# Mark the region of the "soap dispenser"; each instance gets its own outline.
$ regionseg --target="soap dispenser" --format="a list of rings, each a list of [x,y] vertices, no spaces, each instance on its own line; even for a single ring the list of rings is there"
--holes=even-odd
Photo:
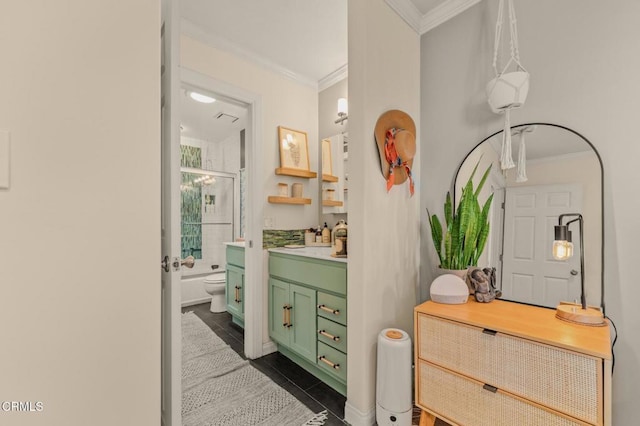
[[[333,234],[334,243],[333,244],[332,256],[337,257],[347,257],[347,225],[344,220],[340,220],[336,226],[334,227]]]
[[[326,222],[324,223],[324,227],[322,230],[322,243],[330,243],[331,241],[331,232],[328,227]]]

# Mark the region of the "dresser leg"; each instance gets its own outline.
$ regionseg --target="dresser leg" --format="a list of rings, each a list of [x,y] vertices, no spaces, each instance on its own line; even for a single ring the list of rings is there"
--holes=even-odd
[[[420,418],[420,421],[419,426],[433,426],[435,425],[436,417],[426,411],[422,410]]]

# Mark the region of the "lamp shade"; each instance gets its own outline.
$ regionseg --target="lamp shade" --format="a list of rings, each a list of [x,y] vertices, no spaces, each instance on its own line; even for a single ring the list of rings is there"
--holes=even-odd
[[[343,98],[339,98],[337,102],[337,111],[338,115],[344,114],[348,114],[348,104],[347,99]]]
[[[552,250],[552,254],[554,259],[559,260],[565,260],[569,258],[573,255],[573,245],[571,242],[571,233],[566,225],[559,225],[554,227],[554,240]]]

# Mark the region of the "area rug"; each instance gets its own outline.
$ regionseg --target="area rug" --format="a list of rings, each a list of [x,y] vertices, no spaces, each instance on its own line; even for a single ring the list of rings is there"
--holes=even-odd
[[[327,417],[326,411],[316,415],[293,396],[251,365],[232,349],[192,312],[188,312],[182,315],[182,395],[182,426],[204,426],[225,425],[246,426],[250,425],[273,426],[296,425],[323,425]]]

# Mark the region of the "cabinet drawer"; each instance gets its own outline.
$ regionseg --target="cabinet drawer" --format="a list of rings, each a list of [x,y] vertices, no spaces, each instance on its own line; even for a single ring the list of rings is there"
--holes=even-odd
[[[593,424],[603,424],[603,408],[601,404],[602,380],[602,361],[603,360],[501,333],[485,332],[480,328],[421,314],[418,318],[418,332],[420,340],[419,358],[460,373],[508,392]],[[545,424],[543,423],[519,423],[523,424]]]
[[[245,263],[244,260],[244,254],[245,250],[242,248],[231,246],[227,246],[226,251],[226,263],[237,266],[237,267],[244,268]]]
[[[318,357],[317,364],[320,368],[334,376],[342,382],[346,383],[347,377],[346,365],[347,359],[345,354],[321,342],[318,342],[317,353]]]
[[[318,316],[317,320],[318,332],[317,340],[326,344],[345,353],[347,352],[347,330],[345,326]],[[333,339],[329,336],[335,337]],[[320,333],[324,331],[324,334]]]
[[[326,318],[339,323],[343,325],[347,325],[347,313],[346,311],[347,303],[345,298],[339,297],[324,293],[318,291],[317,296],[317,312],[318,316]]]
[[[418,405],[429,409],[437,415],[441,414],[442,419],[463,426],[493,426],[534,425],[557,426],[585,425],[585,423],[553,411],[549,411],[499,390],[495,392],[482,388],[484,384],[458,375],[421,360],[419,364]]]
[[[347,274],[346,267],[342,264],[337,262],[317,260],[298,256],[288,256],[275,253],[270,253],[269,258],[269,274],[280,278],[331,292],[346,295],[346,286]]]

